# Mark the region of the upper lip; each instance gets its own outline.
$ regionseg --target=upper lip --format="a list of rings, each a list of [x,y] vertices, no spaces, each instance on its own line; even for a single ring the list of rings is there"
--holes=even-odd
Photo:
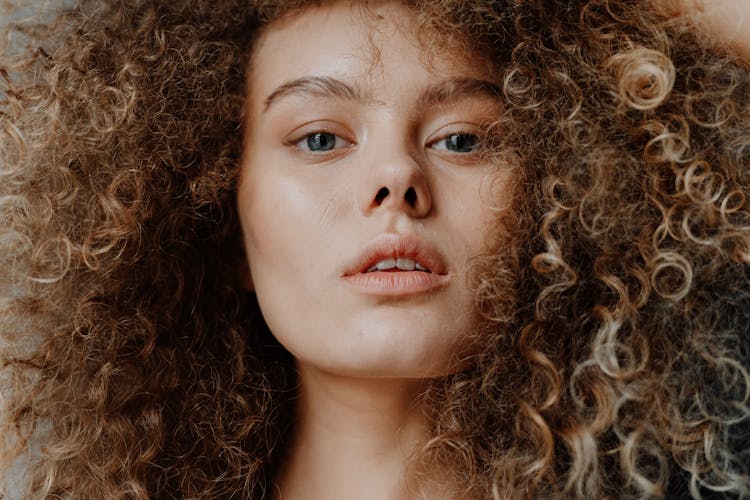
[[[346,269],[343,276],[351,276],[359,273],[363,273],[382,260],[401,257],[411,259],[421,264],[433,273],[443,275],[447,274],[445,262],[440,253],[430,244],[414,236],[405,236],[394,234],[383,234],[371,241]]]

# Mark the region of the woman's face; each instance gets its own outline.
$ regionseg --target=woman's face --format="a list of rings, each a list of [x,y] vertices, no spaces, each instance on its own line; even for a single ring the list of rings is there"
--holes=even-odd
[[[364,10],[343,2],[320,8],[313,8],[269,26],[254,47],[247,105],[247,123],[238,206],[253,284],[264,317],[274,335],[301,363],[341,375],[373,377],[429,377],[451,373],[460,367],[455,361],[468,353],[467,336],[477,321],[467,274],[470,258],[484,251],[488,227],[499,201],[490,199],[492,175],[508,175],[479,154],[485,124],[499,115],[499,104],[484,65],[461,51],[439,50],[430,58],[414,37],[413,13],[397,3],[381,3]]]

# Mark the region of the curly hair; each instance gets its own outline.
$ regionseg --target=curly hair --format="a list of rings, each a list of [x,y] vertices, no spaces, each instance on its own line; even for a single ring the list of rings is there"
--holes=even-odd
[[[750,193],[750,71],[683,20],[662,17],[644,3],[612,0],[405,1],[417,14],[424,44],[457,43],[485,55],[504,91],[505,111],[498,119],[498,154],[514,160],[513,205],[502,217],[507,233],[475,266],[476,307],[485,320],[476,333],[483,347],[470,369],[432,382],[425,395],[432,433],[415,460],[425,480],[440,482],[459,498],[641,498],[725,495],[750,497]],[[234,199],[242,137],[245,78],[249,49],[263,27],[316,1],[81,0],[53,16],[9,23],[0,53],[0,475],[25,474],[24,498],[268,498],[294,419],[295,374],[293,361],[264,324],[254,294],[243,291],[237,269],[245,265]]]

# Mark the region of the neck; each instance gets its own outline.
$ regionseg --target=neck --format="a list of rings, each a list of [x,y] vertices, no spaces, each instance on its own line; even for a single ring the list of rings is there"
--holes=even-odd
[[[300,389],[298,408],[298,418],[291,448],[278,480],[282,500],[347,498],[400,500],[415,497],[417,489],[410,487],[407,471],[410,457],[426,434],[426,422],[419,399],[424,381],[409,379],[380,379],[340,376],[299,364]]]

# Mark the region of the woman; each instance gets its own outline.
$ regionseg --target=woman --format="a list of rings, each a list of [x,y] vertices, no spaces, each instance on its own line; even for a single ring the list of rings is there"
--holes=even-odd
[[[44,26],[26,23],[14,31],[30,38],[30,49],[16,56],[23,39],[12,39],[3,59],[3,265],[4,475],[20,476],[21,497],[126,498],[611,498],[750,494],[746,444],[748,409],[748,209],[749,73],[737,55],[700,36],[689,20],[669,10],[611,2],[423,2],[319,3],[295,2],[84,2]]]

